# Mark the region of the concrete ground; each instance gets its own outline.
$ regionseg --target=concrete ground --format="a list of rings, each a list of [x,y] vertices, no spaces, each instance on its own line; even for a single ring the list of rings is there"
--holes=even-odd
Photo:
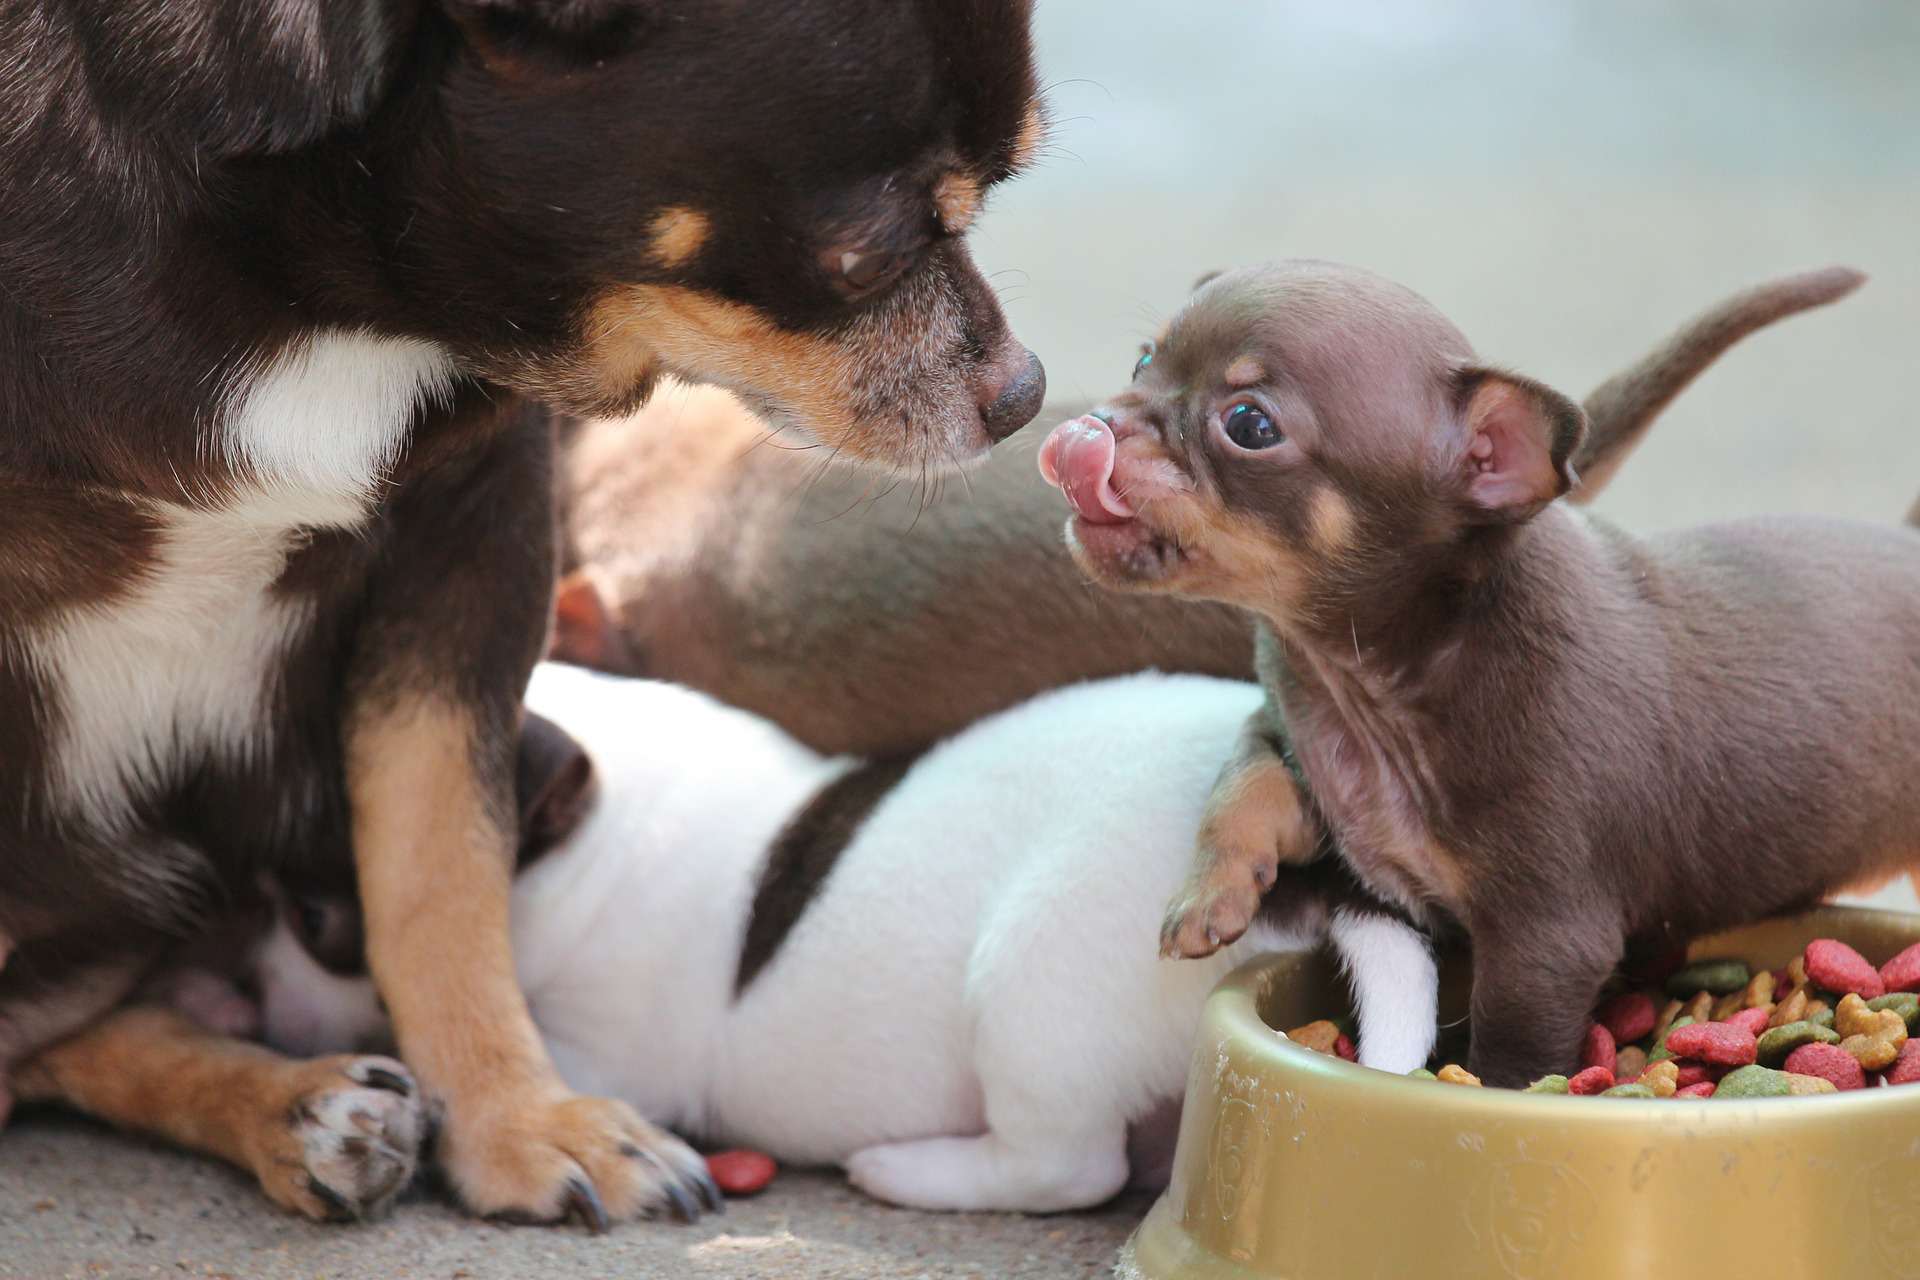
[[[1056,396],[1099,395],[1125,379],[1136,352],[1203,269],[1279,256],[1323,256],[1371,266],[1424,292],[1459,322],[1486,356],[1581,393],[1704,303],[1766,275],[1838,261],[1874,275],[1860,297],[1747,342],[1676,405],[1600,507],[1637,530],[1780,509],[1894,519],[1920,489],[1920,425],[1911,409],[1920,333],[1920,106],[1920,7],[1869,0],[1702,0],[1680,7],[1657,0],[1480,0],[1468,6],[1418,0],[1185,0],[1043,0],[1039,18],[1043,64],[1059,124],[1047,165],[997,196],[977,240],[1026,339],[1048,360]],[[785,1175],[768,1194],[708,1226],[630,1226],[609,1237],[475,1224],[419,1193],[388,1223],[354,1229],[308,1227],[270,1211],[238,1175],[63,1119],[35,1114],[0,1136],[0,1277],[193,1276],[483,1279],[535,1277],[1056,1277],[1103,1273],[1146,1202],[1061,1218],[935,1217],[878,1208],[824,1175]]]

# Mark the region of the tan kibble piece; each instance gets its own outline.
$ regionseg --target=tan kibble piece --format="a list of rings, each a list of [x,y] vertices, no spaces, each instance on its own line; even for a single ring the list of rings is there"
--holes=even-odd
[[[1629,1046],[1619,1050],[1616,1058],[1615,1071],[1616,1080],[1625,1081],[1635,1080],[1647,1067],[1648,1056],[1646,1051],[1635,1046]]]
[[[1829,1011],[1830,1006],[1823,1000],[1809,1000],[1806,1005],[1804,1017],[1810,1021]]]
[[[1818,1094],[1837,1093],[1837,1086],[1827,1079],[1794,1073],[1784,1073],[1791,1096],[1808,1096]]]
[[[1482,1081],[1457,1064],[1446,1064],[1437,1073],[1437,1079],[1444,1083],[1474,1087],[1482,1087]]]
[[[1745,1008],[1769,1007],[1773,1004],[1776,991],[1776,984],[1773,972],[1769,970],[1763,970],[1752,978],[1745,992]]]
[[[1296,1043],[1320,1053],[1331,1055],[1335,1053],[1335,1046],[1340,1035],[1339,1029],[1332,1021],[1320,1020],[1297,1028],[1286,1033],[1289,1039]]]
[[[1712,1010],[1711,1021],[1721,1021],[1729,1017],[1747,1007],[1747,990],[1743,989],[1720,997],[1715,1003]]]
[[[1791,961],[1787,967],[1790,991],[1803,991],[1810,985],[1810,980],[1806,965],[1804,952]]]
[[[1668,1002],[1662,1010],[1653,1033],[1653,1041],[1657,1043],[1664,1038],[1674,1021],[1680,1016],[1685,1004],[1682,1001],[1675,999]]]
[[[1808,998],[1803,990],[1796,989],[1776,1004],[1768,1022],[1769,1028],[1775,1028],[1806,1019],[1807,1015]]]
[[[1668,1098],[1673,1096],[1677,1090],[1678,1064],[1669,1058],[1653,1064],[1645,1069],[1638,1077],[1638,1082],[1651,1088],[1657,1098]]]
[[[1894,1062],[1908,1037],[1904,1019],[1898,1011],[1891,1009],[1871,1011],[1859,995],[1851,993],[1842,998],[1835,1012],[1835,1030],[1844,1037],[1840,1044],[1841,1049],[1853,1056],[1866,1071],[1882,1070]]]
[[[1708,1022],[1713,1020],[1711,1015],[1715,1000],[1710,992],[1702,991],[1687,1003],[1683,1011],[1686,1016],[1690,1016],[1697,1022]]]

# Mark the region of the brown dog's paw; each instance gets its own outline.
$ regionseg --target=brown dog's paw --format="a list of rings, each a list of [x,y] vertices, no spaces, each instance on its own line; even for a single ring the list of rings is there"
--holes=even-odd
[[[415,1173],[423,1125],[419,1092],[405,1066],[390,1058],[343,1056],[290,1064],[284,1076],[285,1104],[268,1107],[255,1145],[253,1167],[267,1196],[282,1206],[318,1221],[366,1220],[382,1215]]]
[[[1169,905],[1161,930],[1160,953],[1167,958],[1200,959],[1239,939],[1250,926],[1265,893],[1277,876],[1278,856],[1251,857],[1203,856],[1194,876]]]
[[[701,1158],[677,1138],[645,1122],[625,1103],[560,1093],[518,1107],[496,1106],[464,1120],[451,1111],[443,1133],[442,1162],[465,1204],[476,1213],[520,1222],[549,1223],[573,1219],[600,1233],[615,1222],[665,1211],[689,1223],[705,1211],[721,1211],[724,1203]]]

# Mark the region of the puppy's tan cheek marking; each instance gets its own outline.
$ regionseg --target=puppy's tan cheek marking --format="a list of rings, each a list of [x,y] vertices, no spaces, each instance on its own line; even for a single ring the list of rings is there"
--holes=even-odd
[[[650,230],[649,252],[656,264],[667,269],[676,269],[684,266],[696,257],[706,245],[711,235],[711,223],[707,216],[699,211],[685,206],[674,206],[661,211],[653,220]]]
[[[396,1027],[403,1055],[431,1087],[478,1111],[527,1089],[559,1088],[516,981],[507,927],[513,839],[508,815],[493,813],[471,763],[477,728],[465,709],[424,697],[403,697],[387,705],[359,709],[347,725],[346,766],[369,963]]]
[[[1043,104],[1036,99],[1029,107],[1010,151],[1009,160],[1010,168],[1017,171],[1028,167],[1036,160],[1047,135],[1047,125]]]
[[[781,330],[753,308],[680,286],[638,285],[619,288],[603,296],[590,312],[587,329],[588,362],[611,387],[659,372],[661,367],[718,384],[763,391],[792,412],[822,439],[864,456],[888,452],[855,411],[858,378],[851,354],[830,340]]]
[[[982,203],[982,190],[977,178],[956,170],[943,175],[934,186],[933,198],[937,213],[944,229],[951,235],[962,235],[971,225],[979,213]]]
[[[1331,556],[1342,552],[1350,545],[1354,528],[1354,515],[1350,504],[1338,491],[1330,487],[1322,487],[1311,497],[1309,509],[1309,526],[1312,542],[1321,553]]]

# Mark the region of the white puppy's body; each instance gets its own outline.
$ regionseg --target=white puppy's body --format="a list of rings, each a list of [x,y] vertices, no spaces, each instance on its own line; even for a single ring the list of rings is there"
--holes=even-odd
[[[581,741],[602,785],[599,803],[568,841],[519,876],[513,904],[515,954],[535,1017],[570,1085],[625,1098],[650,1118],[716,1141],[754,1145],[792,1162],[845,1163],[855,1183],[881,1198],[927,1208],[1054,1210],[1101,1202],[1126,1184],[1128,1125],[1181,1096],[1202,1001],[1220,976],[1258,950],[1315,946],[1322,928],[1287,936],[1264,926],[1207,961],[1163,961],[1155,948],[1162,907],[1184,874],[1209,791],[1260,691],[1248,684],[1147,674],[1061,690],[983,722],[922,757],[870,813],[770,962],[736,999],[736,972],[760,875],[782,826],[851,762],[819,758],[764,721],[682,688],[543,665],[527,703]],[[1399,1072],[1421,1065],[1433,1043],[1435,974],[1424,939],[1390,921],[1336,917],[1329,924],[1361,996],[1363,1061]]]

